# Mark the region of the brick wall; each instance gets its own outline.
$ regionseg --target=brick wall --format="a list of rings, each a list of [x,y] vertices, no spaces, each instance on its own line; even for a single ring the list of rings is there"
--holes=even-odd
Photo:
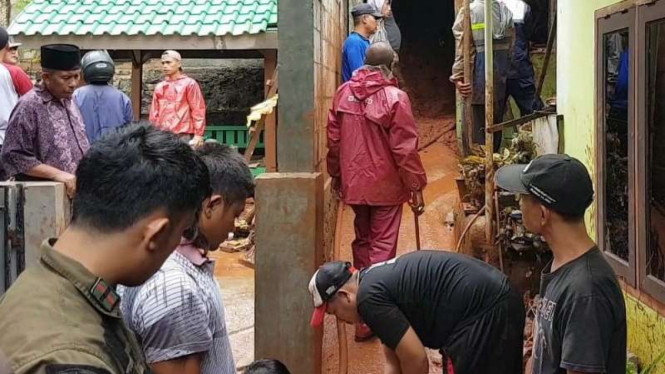
[[[315,111],[314,152],[316,160],[316,170],[323,173],[327,180],[326,159],[327,148],[326,143],[326,133],[328,113],[337,88],[341,82],[341,70],[342,46],[348,31],[347,17],[348,11],[348,0],[314,0],[314,74],[315,100],[316,106]],[[326,259],[331,259],[333,254],[336,222],[337,201],[331,192],[330,183],[326,183],[326,188],[324,194],[324,236],[325,240],[324,251]]]

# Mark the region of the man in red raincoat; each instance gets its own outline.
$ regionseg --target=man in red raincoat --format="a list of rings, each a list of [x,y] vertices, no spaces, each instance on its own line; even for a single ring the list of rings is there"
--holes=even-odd
[[[333,180],[333,187],[340,195],[344,203],[351,206],[355,213],[355,229],[356,237],[352,245],[355,268],[360,269],[395,258],[403,207],[407,201],[418,215],[424,211],[423,190],[427,183],[427,178],[418,153],[418,134],[408,95],[397,87],[397,82],[392,73],[394,54],[392,48],[386,43],[375,43],[369,48],[364,67],[358,70],[352,79],[340,87],[335,97],[328,124],[328,170]],[[356,341],[368,340],[373,335],[365,325],[359,323],[356,327]]]
[[[162,69],[165,75],[165,80],[156,86],[150,111],[150,122],[162,130],[171,132],[179,136],[184,140],[195,146],[203,146],[206,123],[206,107],[201,90],[197,82],[183,73],[181,56],[177,51],[169,50],[162,54]]]

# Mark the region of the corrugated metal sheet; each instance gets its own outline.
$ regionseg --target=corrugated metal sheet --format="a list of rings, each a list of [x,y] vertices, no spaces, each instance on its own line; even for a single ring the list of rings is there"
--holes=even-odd
[[[14,21],[9,28],[9,33],[15,35],[149,35],[212,36],[257,34],[277,26],[278,8],[278,0],[33,0]]]

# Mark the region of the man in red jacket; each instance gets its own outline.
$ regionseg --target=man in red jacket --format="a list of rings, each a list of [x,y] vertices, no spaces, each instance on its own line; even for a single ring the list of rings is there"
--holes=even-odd
[[[355,268],[360,269],[395,258],[403,207],[407,201],[418,215],[424,211],[423,190],[427,183],[427,178],[418,153],[418,134],[408,95],[397,87],[397,82],[392,73],[394,54],[392,48],[386,43],[375,43],[368,50],[364,67],[358,70],[352,79],[340,87],[335,97],[328,124],[328,170],[333,179],[333,186],[344,202],[352,207],[356,215],[354,224],[356,237],[352,245]],[[356,341],[368,340],[373,335],[365,325],[359,324],[356,328]]]

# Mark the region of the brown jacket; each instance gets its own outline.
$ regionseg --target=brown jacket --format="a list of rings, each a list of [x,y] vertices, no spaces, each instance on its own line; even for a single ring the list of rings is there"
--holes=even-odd
[[[8,357],[14,374],[33,374],[84,373],[143,374],[149,372],[144,360],[142,352],[134,336],[125,326],[119,310],[119,299],[115,291],[100,278],[93,275],[79,263],[55,251],[52,247],[56,240],[52,239],[43,243],[40,263],[26,270],[0,300],[0,350]]]

